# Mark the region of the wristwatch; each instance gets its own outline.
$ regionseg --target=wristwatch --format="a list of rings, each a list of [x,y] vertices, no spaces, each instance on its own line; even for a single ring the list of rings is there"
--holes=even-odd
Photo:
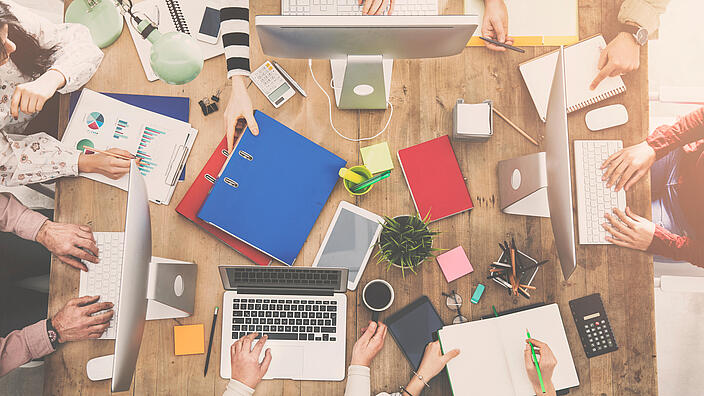
[[[53,349],[57,349],[58,339],[58,333],[54,327],[52,323],[50,318],[46,320],[47,334]]]
[[[622,30],[633,35],[636,41],[640,46],[644,46],[648,41],[648,37],[649,33],[647,29],[641,27],[636,25],[624,24]]]

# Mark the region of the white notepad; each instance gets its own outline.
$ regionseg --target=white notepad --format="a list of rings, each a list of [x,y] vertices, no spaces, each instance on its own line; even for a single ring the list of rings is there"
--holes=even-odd
[[[567,112],[570,113],[626,91],[626,87],[620,76],[605,78],[593,92],[588,87],[599,72],[598,63],[601,52],[607,45],[602,35],[598,35],[564,48],[567,94]],[[548,100],[557,62],[558,51],[554,51],[519,65],[519,69],[541,119],[545,121],[546,117]]]
[[[133,7],[133,12],[138,14],[143,13],[157,23],[159,31],[163,34],[169,32],[178,31],[191,35],[195,40],[205,8],[206,2],[202,0],[147,0],[136,3]],[[125,13],[125,19],[128,26],[139,57],[148,80],[153,81],[159,79],[150,66],[150,53],[151,43],[140,35],[131,23],[129,15]],[[216,44],[211,44],[198,41],[204,60],[206,60],[224,53],[224,49],[222,41],[222,32],[220,32]]]
[[[525,369],[524,354],[527,327],[532,337],[548,344],[558,360],[552,379],[556,389],[564,389],[578,386],[579,382],[557,303],[544,306],[499,317],[443,327],[438,333],[443,353],[456,348],[460,348],[460,355],[446,364],[452,391],[455,396],[466,395],[517,396],[533,395],[534,393]]]

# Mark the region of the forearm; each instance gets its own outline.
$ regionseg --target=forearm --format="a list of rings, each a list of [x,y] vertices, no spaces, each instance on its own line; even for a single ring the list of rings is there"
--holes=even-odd
[[[47,219],[46,217],[39,213],[31,210],[23,205],[12,195],[8,193],[0,193],[0,231],[5,232],[11,232],[25,239],[31,240],[35,240],[38,232]]]
[[[677,235],[658,225],[655,230],[652,241],[646,252],[677,260],[686,261],[691,263],[697,266],[704,267],[704,245],[700,242],[684,236]]]
[[[65,176],[74,176],[78,174],[78,162],[79,152],[74,148],[65,146],[59,141],[45,133],[40,133],[28,136],[21,140],[13,141],[0,132],[0,185],[7,186],[17,186],[43,182]]]
[[[248,76],[250,72],[249,49],[249,0],[224,0],[220,15],[222,35],[228,73],[228,77],[237,76]]]
[[[223,396],[252,396],[254,393],[254,389],[251,388],[236,380],[230,380],[224,393],[223,392]]]
[[[698,140],[704,138],[704,106],[681,118],[675,123],[671,125],[664,125],[657,128],[646,140],[649,145],[655,150],[657,159],[661,158],[673,150]]]
[[[621,6],[618,16],[619,23],[633,23],[646,29],[652,34],[659,28],[660,22],[660,15],[665,12],[669,0],[624,0]]]
[[[46,328],[46,321],[44,320],[19,330],[14,331],[4,338],[0,337],[0,377],[33,359],[37,359],[50,354],[54,350],[51,345]]]
[[[411,395],[415,396],[418,396],[422,394],[426,387],[426,385],[415,376],[409,381],[409,382],[407,386],[406,385],[406,389]],[[404,396],[409,396],[406,394],[401,394]]]
[[[371,394],[370,375],[370,371],[369,367],[354,364],[349,366],[348,371],[347,383],[346,384],[344,396],[368,396]]]

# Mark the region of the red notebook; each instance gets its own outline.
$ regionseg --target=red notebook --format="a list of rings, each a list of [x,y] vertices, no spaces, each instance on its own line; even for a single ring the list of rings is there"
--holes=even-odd
[[[261,265],[269,265],[272,260],[269,256],[219,229],[205,222],[196,216],[207,197],[222,167],[227,159],[227,143],[224,137],[181,201],[176,208],[177,212],[189,219],[214,236],[255,263]]]
[[[417,211],[423,219],[430,212],[430,222],[472,209],[473,204],[448,136],[447,135],[398,151],[398,158],[413,199]]]

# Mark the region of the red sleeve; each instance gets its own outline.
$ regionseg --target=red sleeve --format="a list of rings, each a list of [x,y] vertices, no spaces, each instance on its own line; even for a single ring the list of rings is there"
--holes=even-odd
[[[657,159],[661,158],[673,150],[698,140],[704,138],[704,107],[701,107],[678,120],[674,125],[664,125],[657,128],[646,140],[649,145],[655,150]]]
[[[677,235],[658,225],[656,225],[655,233],[647,252],[670,258],[676,260],[686,261],[697,266],[704,267],[704,245],[691,238]]]

